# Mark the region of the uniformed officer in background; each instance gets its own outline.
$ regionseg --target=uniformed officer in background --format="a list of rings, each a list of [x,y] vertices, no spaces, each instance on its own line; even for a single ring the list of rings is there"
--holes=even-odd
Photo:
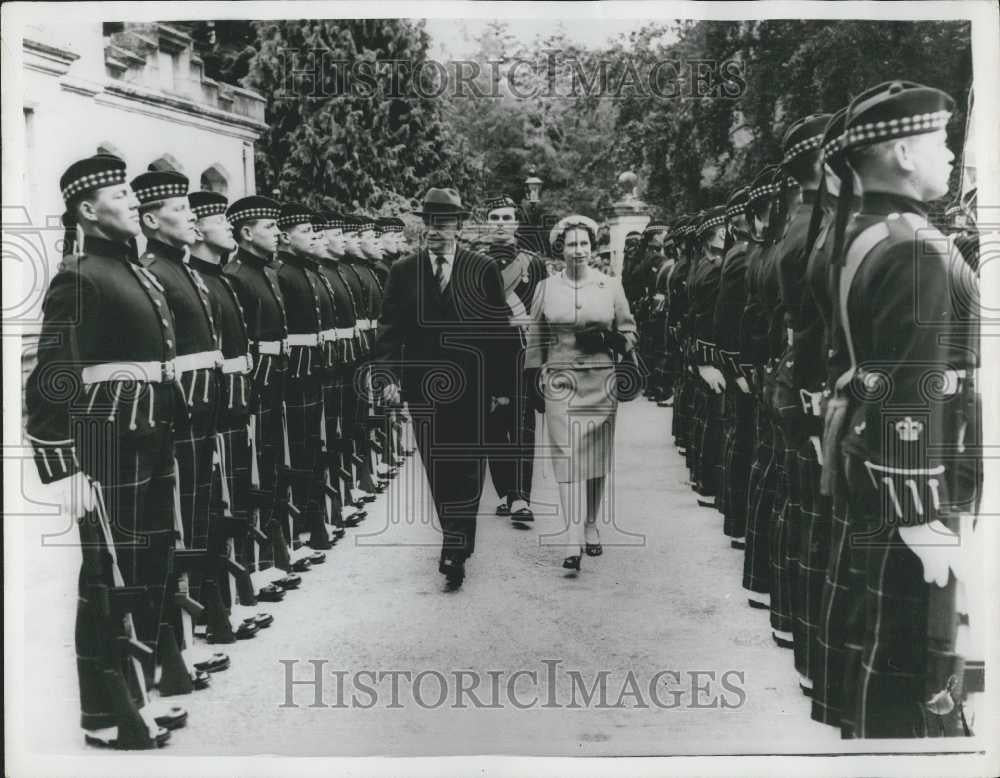
[[[506,299],[516,332],[512,333],[512,375],[511,386],[518,387],[507,406],[498,408],[486,418],[491,444],[498,446],[497,455],[489,457],[488,463],[495,490],[501,499],[496,509],[497,515],[507,515],[515,522],[532,522],[534,518],[530,505],[534,463],[535,411],[529,400],[529,388],[537,382],[537,370],[524,368],[525,329],[528,323],[528,315],[537,285],[547,276],[544,260],[519,243],[521,220],[513,199],[505,195],[496,195],[486,201],[486,220],[487,255],[493,259],[499,269]]]

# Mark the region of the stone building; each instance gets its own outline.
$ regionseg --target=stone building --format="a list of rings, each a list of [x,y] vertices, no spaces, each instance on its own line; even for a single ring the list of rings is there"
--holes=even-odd
[[[190,178],[192,189],[205,188],[225,193],[232,199],[254,193],[254,143],[264,130],[265,99],[255,92],[209,79],[191,38],[184,30],[162,23],[93,24],[29,25],[24,30],[19,90],[23,97],[23,125],[5,133],[5,185],[3,214],[5,281],[14,285],[4,293],[5,322],[27,339],[22,369],[30,369],[32,335],[37,332],[43,295],[62,255],[60,216],[64,209],[58,185],[59,176],[73,160],[99,152],[111,152],[125,159],[132,177],[148,169],[175,169]]]

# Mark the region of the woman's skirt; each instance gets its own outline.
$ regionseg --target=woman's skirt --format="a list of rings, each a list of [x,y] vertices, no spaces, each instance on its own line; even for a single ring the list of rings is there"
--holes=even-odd
[[[542,454],[551,460],[557,482],[566,483],[607,476],[612,466],[617,402],[614,396],[615,370],[611,366],[595,368],[544,368],[542,375],[542,384],[545,394],[545,421],[548,449]]]

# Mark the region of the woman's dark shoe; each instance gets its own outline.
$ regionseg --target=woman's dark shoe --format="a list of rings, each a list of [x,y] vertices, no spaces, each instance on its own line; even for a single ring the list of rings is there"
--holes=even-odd
[[[603,548],[601,543],[589,543],[589,542],[585,544],[585,552],[588,556],[593,557],[597,557],[603,555]]]
[[[562,567],[569,570],[580,571],[581,567],[581,555],[568,556],[563,560]]]

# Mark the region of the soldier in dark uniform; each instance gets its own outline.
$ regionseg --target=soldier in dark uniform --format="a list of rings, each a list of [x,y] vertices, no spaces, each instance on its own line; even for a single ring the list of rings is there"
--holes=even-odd
[[[673,257],[668,254],[668,246],[673,245],[668,236],[668,226],[661,224],[653,224],[645,228],[642,239],[642,254],[651,258],[651,270],[650,351],[648,364],[652,367],[650,399],[665,407],[672,392],[668,378],[666,345],[665,341],[666,325],[666,286],[674,261]]]
[[[674,226],[675,243],[677,248],[677,259],[668,280],[667,315],[665,324],[667,336],[667,347],[673,359],[673,367],[675,379],[675,399],[672,420],[672,435],[680,453],[685,454],[688,443],[690,376],[687,367],[687,358],[683,333],[683,324],[686,318],[687,304],[686,282],[690,264],[687,246],[687,237],[690,217],[684,215]]]
[[[747,216],[749,229],[749,245],[747,255],[746,286],[747,296],[740,323],[740,370],[752,377],[751,392],[754,402],[754,455],[748,482],[747,529],[744,562],[743,586],[747,593],[750,607],[770,608],[769,554],[768,549],[770,520],[774,494],[773,459],[773,437],[770,413],[765,403],[764,368],[768,359],[767,310],[763,297],[763,285],[774,243],[770,224],[779,187],[774,185],[775,173],[784,177],[777,165],[770,165],[760,172],[751,184],[747,202]]]
[[[342,262],[345,252],[343,232],[346,225],[344,216],[334,213],[324,213],[323,242],[317,244],[317,253],[320,258],[318,267],[334,295],[336,329],[334,346],[337,354],[337,367],[325,395],[325,409],[327,416],[327,465],[333,481],[339,485],[339,494],[333,497],[339,502],[341,517],[345,526],[355,526],[366,517],[366,512],[356,505],[353,493],[356,486],[353,473],[354,437],[356,410],[354,375],[361,344],[357,327],[358,298],[351,282],[359,283],[357,277]]]
[[[320,312],[320,331],[319,335],[320,365],[314,370],[320,385],[320,444],[316,460],[316,491],[320,499],[329,543],[334,544],[345,535],[343,511],[343,497],[339,484],[339,459],[336,442],[340,427],[341,361],[340,334],[338,330],[337,294],[321,266],[328,255],[326,232],[328,225],[328,216],[313,212],[312,221],[314,237],[308,254],[300,255],[315,282]]]
[[[152,677],[160,623],[165,611],[170,549],[175,531],[174,504],[173,422],[180,400],[174,386],[175,327],[173,317],[159,281],[136,261],[132,241],[140,230],[137,199],[127,183],[125,162],[110,155],[99,155],[71,164],[59,181],[66,208],[64,223],[75,238],[47,292],[36,366],[26,382],[26,430],[41,480],[56,492],[53,499],[79,520],[87,510],[99,520],[77,521],[82,551],[75,638],[82,725],[87,743],[125,749],[150,749],[167,742],[170,728],[183,725],[188,714],[182,709],[158,710],[147,700],[146,679]]]
[[[388,279],[388,275],[392,265],[402,256],[401,247],[404,236],[404,222],[396,217],[382,217],[376,221],[376,229],[379,235],[383,258],[376,265],[375,270],[378,275],[383,289]],[[386,413],[386,423],[385,436],[388,447],[385,459],[387,468],[385,474],[391,478],[395,476],[403,463],[402,458],[404,454],[403,439],[403,420],[399,408],[387,408]]]
[[[838,389],[850,386],[843,438],[844,476],[836,485],[848,499],[850,593],[860,597],[860,607],[848,608],[842,725],[845,737],[912,737],[964,734],[960,712],[964,672],[954,645],[958,620],[955,599],[957,583],[975,574],[963,568],[960,544],[960,514],[977,512],[980,456],[975,388],[977,283],[961,256],[927,220],[925,204],[946,195],[954,156],[947,146],[945,128],[954,107],[953,99],[939,90],[897,80],[876,86],[855,98],[848,109],[843,143],[847,157],[862,186],[862,206],[843,239],[835,235],[833,286],[840,316],[838,333],[849,356],[850,368],[838,381]],[[846,181],[840,198],[852,193]]]
[[[776,252],[776,262],[782,313],[787,331],[787,344],[775,371],[775,390],[772,400],[779,434],[784,443],[784,468],[788,490],[784,507],[775,505],[777,520],[772,525],[772,593],[779,590],[789,592],[780,627],[789,627],[793,637],[794,658],[801,688],[808,693],[811,689],[810,647],[805,610],[807,602],[799,575],[803,553],[802,540],[811,536],[811,529],[802,525],[812,517],[802,513],[802,477],[799,466],[800,455],[811,434],[818,443],[819,398],[804,409],[795,368],[800,351],[799,332],[815,324],[800,317],[810,250],[809,229],[822,175],[821,144],[831,114],[815,114],[794,122],[784,134],[782,169],[798,182],[802,196],[791,205],[785,233]]]
[[[374,231],[374,219],[356,213],[344,215],[344,255],[340,264],[354,292],[357,314],[357,327],[360,347],[355,371],[353,401],[355,405],[354,426],[353,430],[355,450],[354,458],[357,487],[354,491],[360,502],[371,502],[385,487],[376,481],[373,473],[371,436],[372,400],[367,383],[368,371],[381,302],[381,288],[362,247],[363,240],[370,250]]]
[[[520,244],[518,239],[521,223],[514,201],[505,194],[486,200],[489,247],[485,253],[494,260],[500,272],[507,304],[511,310],[512,324],[517,330],[512,339],[511,385],[518,388],[509,405],[497,409],[486,418],[491,444],[509,451],[488,458],[491,478],[501,502],[496,508],[497,515],[509,515],[513,522],[530,522],[535,519],[530,507],[534,459],[535,427],[535,411],[529,400],[529,388],[537,384],[537,370],[524,368],[525,329],[537,285],[547,276],[543,259]]]
[[[696,235],[702,254],[688,281],[690,308],[691,331],[694,344],[694,365],[703,384],[704,410],[702,420],[702,433],[694,480],[700,495],[699,504],[708,507],[715,507],[720,488],[722,456],[722,415],[726,382],[720,369],[721,363],[715,338],[714,318],[724,251],[726,206],[717,206],[707,211],[699,226]]]
[[[724,534],[731,538],[732,548],[745,548],[747,509],[747,489],[753,449],[753,408],[748,377],[740,364],[740,338],[739,319],[746,297],[747,252],[749,233],[746,216],[749,187],[743,187],[732,194],[726,204],[727,241],[728,247],[721,267],[713,324],[722,372],[726,382],[726,411],[724,416],[723,473],[723,492]]]
[[[278,254],[278,284],[285,306],[288,327],[289,361],[285,390],[285,402],[291,491],[298,513],[292,523],[293,560],[308,569],[300,560],[307,560],[311,564],[325,562],[325,555],[318,552],[309,555],[301,546],[307,544],[317,550],[331,548],[324,520],[323,495],[317,482],[317,474],[320,470],[322,373],[324,362],[320,333],[323,329],[320,295],[322,284],[311,267],[316,235],[313,225],[314,214],[301,203],[285,203],[281,207],[277,221],[280,230]]]
[[[854,196],[838,201],[843,181],[854,175],[846,164],[841,144],[847,107],[836,113],[827,125],[822,142],[825,176],[821,183],[819,211],[814,210],[810,233],[815,236],[806,271],[807,283],[801,319],[816,315],[821,323],[821,333],[806,328],[799,334],[796,365],[804,401],[814,405],[816,391],[821,391],[821,450],[815,453],[815,444],[811,439],[808,448],[814,450],[800,469],[805,481],[803,492],[806,503],[812,498],[812,505],[803,504],[811,523],[808,552],[800,560],[800,574],[807,599],[807,614],[816,606],[815,628],[806,632],[814,635],[808,649],[815,657],[810,663],[813,681],[811,715],[814,720],[839,727],[844,689],[843,680],[843,663],[847,610],[852,600],[846,586],[847,564],[842,567],[834,549],[843,548],[849,535],[846,497],[842,494],[834,501],[832,492],[833,474],[841,472],[836,462],[840,459],[839,442],[825,436],[825,420],[837,378],[848,368],[847,355],[836,350],[837,315],[830,282],[836,219],[841,218],[846,226],[848,218],[860,209],[860,199]],[[809,343],[817,343],[819,354],[810,349]],[[817,588],[819,604],[815,606]]]
[[[215,445],[221,353],[215,330],[215,315],[207,288],[199,275],[189,267],[190,246],[196,241],[195,218],[187,198],[188,178],[173,171],[149,171],[138,176],[130,183],[140,203],[141,226],[148,245],[139,262],[159,280],[176,321],[176,372],[187,410],[175,428],[174,451],[183,535],[179,540],[187,550],[201,553],[174,556],[174,573],[182,594],[189,593],[195,598],[201,598],[201,583],[210,566],[220,567],[219,559],[211,559],[207,554],[213,454]],[[192,663],[193,619],[198,614],[190,610],[173,617],[192,673],[193,688],[204,688],[208,683],[208,674],[229,666],[229,657],[221,653]],[[160,693],[190,693],[192,684],[168,678],[160,681]],[[207,619],[212,624],[222,623],[221,602],[217,595],[205,600],[210,607]]]
[[[217,468],[213,486],[213,506],[224,502],[224,515],[214,515],[210,521],[209,549],[214,553],[228,553],[227,547],[232,543],[232,558],[249,573],[257,570],[257,538],[266,539],[256,528],[250,501],[251,477],[250,415],[254,400],[251,376],[253,361],[245,313],[230,279],[223,271],[224,260],[237,248],[230,224],[225,217],[228,201],[224,195],[206,190],[189,193],[188,198],[196,218],[197,241],[191,248],[189,266],[199,274],[208,290],[216,312],[215,317],[222,355],[219,412],[216,439]],[[222,593],[231,612],[236,610],[237,599],[244,612],[259,601],[278,601],[284,598],[284,591],[270,583],[256,590],[251,578],[243,577],[236,581],[235,591],[228,586],[229,576],[224,576],[221,582]],[[238,620],[233,637],[251,637],[258,626],[268,626],[272,620],[266,615],[248,616],[249,622]]]
[[[277,245],[279,205],[273,199],[251,195],[232,203],[225,214],[233,227],[238,246],[237,254],[225,266],[224,273],[231,282],[244,309],[254,362],[252,374],[252,443],[254,451],[251,474],[256,487],[252,492],[254,509],[260,513],[260,528],[271,540],[270,552],[261,561],[262,570],[272,567],[271,582],[286,590],[299,587],[299,575],[291,574],[290,541],[282,524],[286,511],[287,495],[278,492],[278,468],[284,466],[285,433],[283,421],[284,387],[288,361],[288,331],[284,302],[272,262]]]

